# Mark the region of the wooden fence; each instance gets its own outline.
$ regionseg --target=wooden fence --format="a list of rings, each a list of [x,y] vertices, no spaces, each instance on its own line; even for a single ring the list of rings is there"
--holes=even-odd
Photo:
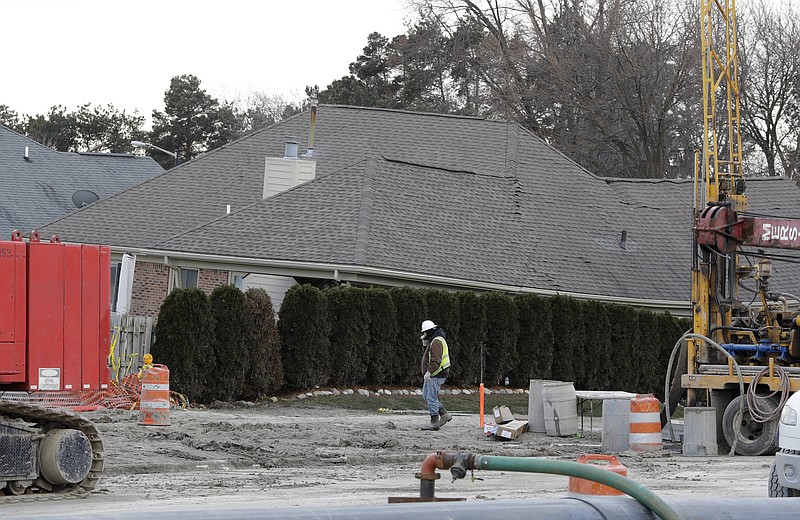
[[[133,373],[138,373],[143,363],[143,356],[150,352],[153,337],[154,317],[119,315],[112,313],[111,322],[111,375],[112,379],[118,382],[128,374]]]

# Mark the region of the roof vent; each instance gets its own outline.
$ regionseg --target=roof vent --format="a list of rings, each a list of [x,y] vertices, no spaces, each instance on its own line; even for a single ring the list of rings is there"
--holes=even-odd
[[[26,146],[24,148],[24,153],[23,157],[25,161],[30,161],[29,152],[29,148],[30,147]]]
[[[298,142],[294,140],[287,140],[285,143],[284,159],[298,159]]]
[[[622,249],[627,250],[627,232],[626,230],[622,230],[621,234],[621,238],[619,244]]]

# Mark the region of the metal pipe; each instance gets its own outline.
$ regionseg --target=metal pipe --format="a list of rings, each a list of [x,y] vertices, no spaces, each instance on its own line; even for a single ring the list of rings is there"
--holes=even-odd
[[[441,477],[436,471],[437,465],[437,454],[433,453],[427,456],[423,461],[420,472],[414,475],[416,478],[420,480],[420,498],[433,500],[435,497],[435,481]]]
[[[317,100],[313,99],[310,103],[310,121],[309,134],[308,145],[306,155],[308,157],[313,157],[315,153],[315,132],[317,109]]]
[[[648,509],[636,501],[624,496],[573,496],[557,499],[500,500],[461,502],[430,502],[352,506],[287,507],[274,509],[260,508],[251,503],[245,508],[237,508],[235,504],[206,504],[203,508],[163,509],[158,512],[159,519],[169,520],[190,517],[194,520],[218,519],[223,520],[277,520],[418,520],[426,518],[447,518],[463,520],[485,520],[491,518],[501,518],[505,520],[651,520],[655,517]],[[753,518],[776,520],[795,520],[800,517],[800,500],[768,498],[726,498],[693,496],[689,497],[664,497],[665,501],[686,520],[749,520]],[[68,513],[44,512],[21,514],[8,513],[13,520],[32,520],[52,517],[61,520],[91,520],[114,517],[111,509],[105,511]],[[153,511],[132,508],[125,513],[126,520],[153,520]]]
[[[784,356],[788,354],[788,347],[786,347],[765,342],[766,343],[754,344],[722,344],[721,346],[726,350],[730,352],[739,352],[760,354],[779,353]]]

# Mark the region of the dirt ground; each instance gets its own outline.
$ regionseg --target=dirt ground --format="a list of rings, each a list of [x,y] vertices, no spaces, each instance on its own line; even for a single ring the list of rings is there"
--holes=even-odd
[[[586,431],[583,438],[555,438],[528,432],[512,442],[487,438],[479,427],[479,417],[474,414],[459,414],[437,433],[418,429],[428,418],[420,412],[354,412],[345,410],[279,406],[270,403],[257,406],[206,410],[172,410],[170,427],[138,426],[136,411],[104,410],[83,414],[96,423],[104,438],[106,460],[104,477],[89,498],[60,500],[56,509],[51,501],[23,501],[4,508],[3,517],[41,517],[65,514],[112,514],[134,507],[139,511],[168,511],[203,508],[264,508],[368,504],[385,504],[388,497],[419,497],[419,481],[414,478],[425,455],[442,449],[498,455],[549,457],[574,461],[580,453],[600,453],[599,420],[594,421],[595,432]],[[716,496],[765,497],[772,457],[739,457],[689,458],[679,455],[679,447],[669,447],[659,454],[621,453],[620,460],[628,468],[628,476],[663,496],[709,495]],[[565,497],[568,477],[504,472],[480,472],[478,480],[453,480],[445,471],[436,485],[437,497],[465,497],[468,501]]]

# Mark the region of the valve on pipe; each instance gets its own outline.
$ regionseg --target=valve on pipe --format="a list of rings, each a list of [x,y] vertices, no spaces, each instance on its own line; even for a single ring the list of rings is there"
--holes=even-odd
[[[388,503],[427,502],[452,501],[465,501],[467,498],[435,497],[435,482],[442,476],[436,470],[439,465],[439,459],[442,453],[441,451],[435,454],[429,454],[423,461],[421,471],[415,474],[415,478],[420,479],[420,493],[419,497],[388,497]]]

